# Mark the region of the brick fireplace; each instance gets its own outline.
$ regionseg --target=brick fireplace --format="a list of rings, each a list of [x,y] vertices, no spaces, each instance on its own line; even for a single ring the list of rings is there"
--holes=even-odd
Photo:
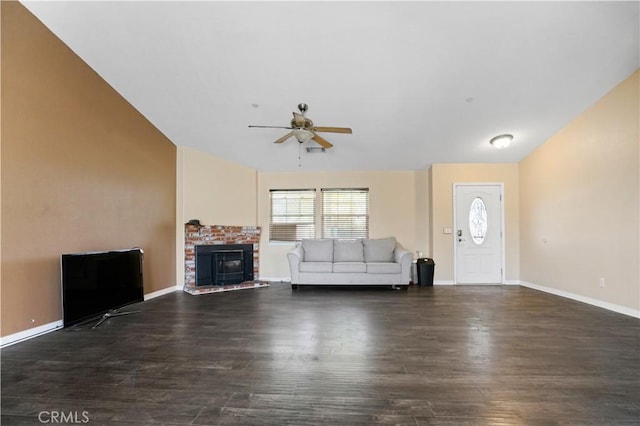
[[[258,281],[259,261],[259,244],[261,231],[261,227],[243,226],[203,225],[186,223],[185,228],[185,278],[184,291],[193,294],[199,294],[253,287],[265,285]],[[236,248],[241,245],[245,247],[253,247],[253,280],[228,286],[204,286],[196,284],[196,252],[210,251],[212,250],[202,250],[204,246],[212,245],[220,246],[227,245],[231,248]]]

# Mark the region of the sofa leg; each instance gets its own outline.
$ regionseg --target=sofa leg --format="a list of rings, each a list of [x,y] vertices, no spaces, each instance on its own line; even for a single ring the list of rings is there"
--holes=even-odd
[[[293,290],[297,290],[298,288],[298,284],[291,284],[292,291]]]

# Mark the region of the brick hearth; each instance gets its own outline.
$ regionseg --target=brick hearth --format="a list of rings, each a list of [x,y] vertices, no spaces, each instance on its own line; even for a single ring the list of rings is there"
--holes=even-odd
[[[195,278],[195,245],[253,244],[253,269],[254,281],[258,280],[259,262],[259,244],[261,231],[261,227],[243,226],[201,225],[185,224],[185,281],[184,290],[192,294],[200,294],[204,291],[196,291]]]

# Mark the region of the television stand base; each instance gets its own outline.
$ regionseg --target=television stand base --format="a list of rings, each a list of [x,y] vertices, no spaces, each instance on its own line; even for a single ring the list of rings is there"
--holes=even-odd
[[[118,312],[120,311],[114,309],[104,314],[98,322],[90,328],[94,329],[101,325],[102,323],[111,318],[114,317],[127,315],[134,314],[141,312],[142,311],[136,311]]]

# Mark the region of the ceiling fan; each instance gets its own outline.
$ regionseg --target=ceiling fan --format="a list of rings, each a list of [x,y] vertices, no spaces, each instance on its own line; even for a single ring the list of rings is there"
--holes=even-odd
[[[315,132],[343,133],[350,134],[353,132],[350,128],[338,127],[316,127],[311,120],[304,115],[308,109],[308,104],[302,103],[297,105],[300,113],[293,112],[293,118],[290,123],[290,126],[271,126],[249,125],[250,128],[275,128],[290,129],[290,132],[276,140],[274,143],[281,143],[292,137],[296,138],[300,144],[313,140],[324,148],[331,148],[333,145]]]

